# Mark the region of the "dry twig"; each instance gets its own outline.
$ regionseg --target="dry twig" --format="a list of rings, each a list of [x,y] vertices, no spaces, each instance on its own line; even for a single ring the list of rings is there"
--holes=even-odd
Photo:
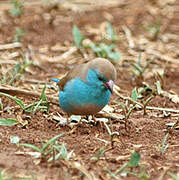
[[[18,42],[14,42],[16,43],[2,44],[0,46],[0,50],[5,50],[9,49],[18,48],[22,47],[22,44]]]

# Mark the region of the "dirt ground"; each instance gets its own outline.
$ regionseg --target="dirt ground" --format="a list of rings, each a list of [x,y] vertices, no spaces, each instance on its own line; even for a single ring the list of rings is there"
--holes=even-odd
[[[163,1],[157,0],[129,0],[127,1],[116,1],[116,4],[107,4],[90,5],[90,3],[73,1],[68,4],[62,3],[57,6],[37,4],[33,5],[29,0],[28,6],[24,5],[23,15],[13,18],[9,13],[10,5],[7,1],[0,2],[0,64],[1,68],[0,77],[1,83],[7,69],[12,67],[22,60],[24,55],[28,54],[32,63],[23,73],[23,77],[17,80],[15,84],[9,86],[7,80],[0,88],[0,92],[4,92],[21,99],[26,105],[39,100],[38,96],[28,93],[20,93],[22,89],[31,92],[41,93],[43,86],[47,84],[46,92],[48,96],[53,96],[53,100],[49,99],[50,107],[48,112],[39,111],[35,114],[23,112],[21,108],[12,100],[0,95],[3,107],[0,111],[0,118],[11,118],[20,119],[21,123],[13,126],[0,126],[0,179],[38,179],[43,180],[88,179],[92,180],[121,179],[131,180],[136,179],[179,179],[179,129],[168,127],[167,123],[176,123],[179,118],[179,41],[179,4],[177,0],[167,0]],[[119,94],[113,93],[109,106],[114,109],[111,113],[98,113],[96,117],[112,119],[112,129],[120,134],[115,136],[115,141],[111,148],[111,140],[106,127],[102,124],[80,123],[74,132],[70,127],[61,125],[54,117],[66,118],[67,116],[60,108],[55,100],[58,96],[57,86],[50,82],[50,78],[63,76],[73,66],[87,61],[95,57],[94,53],[87,51],[87,57],[77,51],[74,47],[72,32],[73,25],[77,25],[85,38],[95,42],[101,41],[107,21],[110,21],[118,37],[117,48],[121,55],[120,60],[114,63],[117,71],[116,85],[120,87]],[[142,87],[144,82],[153,87],[156,81],[156,72],[160,72],[165,69],[162,90],[168,94],[155,95],[148,105],[147,114],[143,115],[143,110],[138,107],[133,110],[128,120],[127,129],[125,129],[122,109],[118,102],[125,102],[125,97],[130,97],[134,87]],[[18,136],[21,143],[33,144],[40,147],[42,143],[63,132],[65,134],[58,139],[58,143],[65,143],[68,152],[73,151],[72,157],[68,160],[61,159],[51,162],[37,158],[28,153],[34,150],[13,144],[10,140],[10,136]],[[139,52],[142,52],[143,64],[149,59],[154,58],[142,80],[135,78],[130,70],[132,67],[131,63],[136,62]],[[126,168],[130,173],[120,173],[114,176],[115,172],[128,162],[133,151],[137,151],[141,156],[140,164],[134,168]],[[6,44],[13,43],[17,27],[25,32],[20,41],[20,47],[6,48]],[[154,37],[152,33],[142,28],[156,25],[160,19],[160,32]],[[95,163],[92,159],[102,147],[105,153]],[[162,155],[162,144],[168,132],[167,142],[168,146]]]

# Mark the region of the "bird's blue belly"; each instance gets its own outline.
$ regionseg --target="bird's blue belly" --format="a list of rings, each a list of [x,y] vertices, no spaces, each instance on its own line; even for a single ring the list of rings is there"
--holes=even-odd
[[[63,110],[69,114],[75,114],[86,115],[91,114],[91,115],[95,114],[99,111],[109,102],[111,94],[111,92],[103,86],[98,86],[88,83],[83,82],[80,78],[75,78],[67,83],[63,91],[60,91],[59,98],[60,102],[60,106]]]

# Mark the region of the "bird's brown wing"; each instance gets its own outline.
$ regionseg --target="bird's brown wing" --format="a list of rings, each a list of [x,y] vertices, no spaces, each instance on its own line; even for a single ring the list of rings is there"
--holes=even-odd
[[[78,77],[84,81],[86,81],[86,76],[87,72],[86,68],[86,64],[81,64],[79,65],[78,65],[69,71],[66,75],[67,76],[65,76],[56,84],[59,86],[60,90],[64,90],[64,88],[67,82],[68,82],[73,79]]]

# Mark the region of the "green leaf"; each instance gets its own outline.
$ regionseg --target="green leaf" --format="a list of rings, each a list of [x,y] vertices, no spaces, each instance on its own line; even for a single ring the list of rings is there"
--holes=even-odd
[[[132,92],[131,96],[132,100],[137,101],[138,97],[138,93],[136,87],[132,90]]]
[[[21,143],[20,146],[23,146],[29,148],[33,150],[41,153],[41,149],[40,149],[36,146],[31,144],[23,143]]]
[[[19,123],[18,120],[11,118],[1,118],[0,121],[0,126],[12,126],[18,123]]]
[[[167,133],[164,138],[161,149],[162,156],[167,148],[168,148],[169,144],[166,144],[166,143],[169,133]]]
[[[136,152],[132,153],[130,160],[128,164],[129,167],[137,167],[139,164],[141,157],[139,153],[135,151]]]
[[[120,58],[120,53],[119,52],[115,52],[113,53],[109,53],[109,55],[108,55],[110,59],[115,60],[121,59]]]
[[[47,102],[47,98],[45,93],[46,87],[47,86],[44,86],[41,93],[40,99],[43,99],[41,100]]]
[[[61,153],[62,159],[64,159],[65,160],[67,156],[67,150],[65,144],[63,142],[61,149]]]
[[[102,157],[105,151],[103,148],[100,148],[97,153],[98,158],[99,157]]]
[[[141,73],[145,72],[144,71],[143,67],[142,67],[137,63],[132,63],[131,65],[138,71]]]
[[[25,108],[25,106],[22,101],[22,100],[19,99],[15,97],[5,93],[1,92],[0,91],[0,95],[10,98],[12,100],[17,104],[23,109]]]
[[[42,151],[45,151],[49,145],[51,145],[53,143],[65,133],[62,133],[54,137],[49,140],[44,144],[43,143]]]
[[[157,92],[159,96],[160,95],[162,91],[162,90],[161,86],[160,81],[157,81],[155,84],[157,88]]]
[[[179,180],[179,176],[173,173],[169,172],[168,173],[172,178],[174,180]]]
[[[84,39],[82,34],[80,32],[77,26],[74,25],[73,28],[72,32],[73,34],[75,46],[79,49],[83,48],[82,47],[82,43],[83,39]]]
[[[112,24],[108,22],[107,25],[107,32],[109,36],[111,39],[112,40],[115,36],[115,34],[113,29],[111,25]]]
[[[91,159],[89,160],[94,161],[98,161],[99,160],[98,157],[91,157]]]
[[[0,99],[0,110],[3,110],[3,104],[1,98]]]
[[[19,0],[11,0],[11,10],[10,11],[12,16],[20,16],[23,12],[22,7],[23,9],[23,1]]]
[[[40,99],[40,100],[34,108],[32,112],[32,114],[35,114],[37,110],[42,102],[42,99]]]
[[[115,175],[117,175],[123,171],[128,165],[128,163],[124,163],[115,173]]]
[[[114,41],[118,40],[118,39],[115,34],[114,29],[112,27],[111,23],[107,22],[107,33],[112,41]]]

